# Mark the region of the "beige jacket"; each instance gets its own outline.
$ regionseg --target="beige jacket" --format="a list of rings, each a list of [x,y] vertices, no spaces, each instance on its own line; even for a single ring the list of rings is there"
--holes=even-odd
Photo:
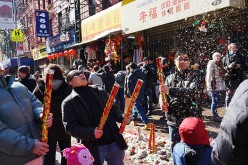
[[[226,89],[224,80],[220,77],[220,75],[218,67],[214,62],[215,61],[211,60],[208,63],[206,73],[206,83],[207,91],[224,91]],[[212,82],[215,81],[214,83]]]

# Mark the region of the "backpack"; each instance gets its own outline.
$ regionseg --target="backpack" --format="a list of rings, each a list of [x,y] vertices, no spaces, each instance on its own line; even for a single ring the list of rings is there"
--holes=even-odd
[[[211,158],[212,147],[205,145],[198,145],[192,146],[185,144],[187,143],[179,142],[181,143],[177,143],[173,149],[173,160],[175,165],[213,165]]]

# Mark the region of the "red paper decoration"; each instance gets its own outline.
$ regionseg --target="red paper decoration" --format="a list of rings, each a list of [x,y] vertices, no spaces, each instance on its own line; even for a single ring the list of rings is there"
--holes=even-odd
[[[72,49],[69,50],[69,55],[75,55],[76,54],[76,50]]]

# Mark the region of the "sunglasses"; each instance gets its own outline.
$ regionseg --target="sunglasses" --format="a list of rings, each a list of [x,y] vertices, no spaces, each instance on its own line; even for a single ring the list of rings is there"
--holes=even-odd
[[[71,77],[68,82],[69,82],[74,78],[72,77],[78,76],[82,74],[84,74],[84,72],[82,71],[80,72],[75,72]]]
[[[178,58],[177,60],[181,62],[184,61],[184,62],[188,62],[189,60],[189,58]]]

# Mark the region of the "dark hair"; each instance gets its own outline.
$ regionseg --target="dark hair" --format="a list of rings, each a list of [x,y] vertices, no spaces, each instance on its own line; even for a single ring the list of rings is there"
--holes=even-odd
[[[18,70],[18,71],[27,75],[31,72],[30,71],[28,67],[29,66],[24,65],[22,66],[20,66]]]
[[[188,54],[187,55],[189,54],[184,50],[177,50],[175,54],[174,59],[175,59],[184,54]]]
[[[96,73],[99,69],[99,68],[96,64],[93,68]]]
[[[110,69],[108,65],[104,65],[106,66],[103,66],[103,70],[105,71],[109,71]]]
[[[54,64],[50,64],[47,69],[49,70],[53,70],[54,72],[53,79],[60,80],[64,80],[63,73],[63,71],[58,65]]]
[[[136,69],[137,69],[137,64],[133,62],[131,62],[128,67],[133,70]]]

